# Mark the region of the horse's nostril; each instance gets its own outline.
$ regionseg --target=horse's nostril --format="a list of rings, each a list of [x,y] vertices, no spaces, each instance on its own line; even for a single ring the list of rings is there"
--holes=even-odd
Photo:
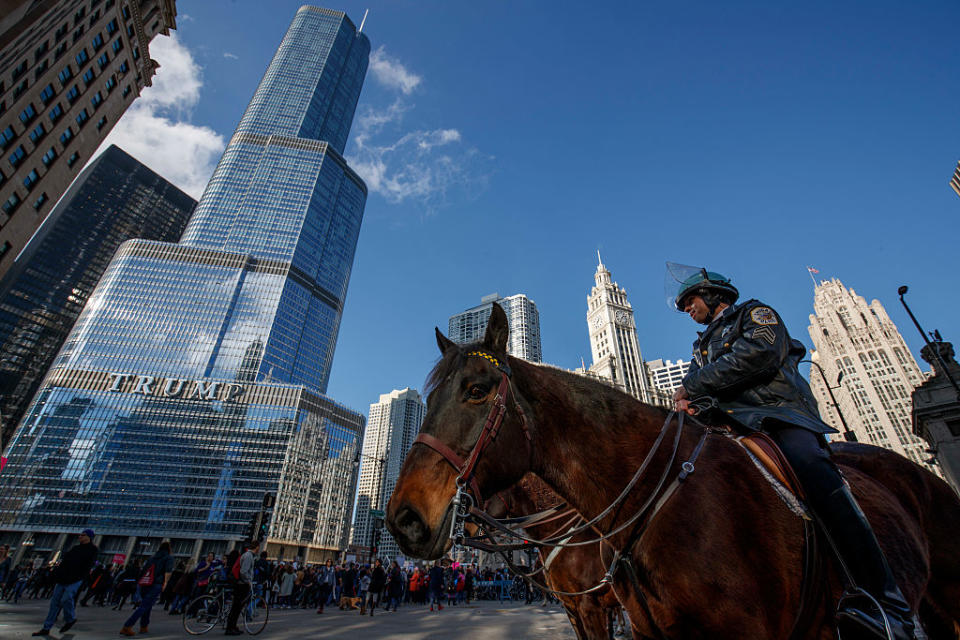
[[[424,521],[418,513],[414,509],[407,507],[402,507],[397,513],[395,520],[396,527],[407,539],[410,543],[421,543],[427,541],[429,537],[429,529]]]

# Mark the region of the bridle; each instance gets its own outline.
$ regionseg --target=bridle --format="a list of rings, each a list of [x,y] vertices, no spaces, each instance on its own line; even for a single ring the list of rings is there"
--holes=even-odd
[[[528,449],[530,449],[532,440],[523,410],[516,398],[511,382],[511,369],[507,364],[488,352],[477,350],[466,352],[466,356],[483,358],[495,366],[502,376],[492,405],[476,442],[465,460],[439,439],[422,431],[412,444],[421,444],[433,450],[446,460],[458,474],[455,481],[457,490],[452,502],[454,510],[450,536],[456,544],[461,544],[464,539],[463,527],[472,507],[484,504],[483,497],[475,477],[476,466],[484,450],[496,440],[507,411],[507,396],[511,396],[513,406],[518,416]]]

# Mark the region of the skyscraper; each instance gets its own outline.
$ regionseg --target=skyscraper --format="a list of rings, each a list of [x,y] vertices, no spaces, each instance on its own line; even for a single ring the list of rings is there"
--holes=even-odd
[[[374,518],[370,510],[384,510],[396,484],[402,464],[418,433],[426,412],[426,406],[419,393],[413,389],[407,388],[381,395],[377,403],[371,404],[364,439],[358,486],[357,508],[353,526],[352,543],[359,546],[370,546],[373,539],[374,521],[382,518]],[[392,559],[399,555],[399,549],[386,529],[381,529],[377,556]]]
[[[73,329],[10,445],[8,473],[0,477],[0,529],[25,532],[73,532],[82,522],[110,535],[114,547],[134,544],[137,537],[171,536],[183,553],[219,549],[247,534],[250,517],[259,510],[265,493],[277,493],[269,529],[268,553],[319,561],[345,546],[352,506],[354,467],[365,418],[324,397],[366,197],[366,186],[341,157],[367,66],[370,42],[342,12],[305,6],[297,12],[222,157],[179,244],[134,240],[123,243]]]
[[[97,148],[155,74],[159,65],[150,58],[149,44],[157,34],[168,35],[176,26],[176,8],[174,0],[105,1],[101,0],[17,0],[5,2],[0,23],[0,152],[0,277],[11,267],[14,259]]]
[[[960,163],[959,161],[957,167],[950,181],[950,185],[955,192],[960,196]]]
[[[613,382],[615,386],[646,403],[658,404],[648,384],[647,373],[639,347],[632,309],[625,290],[612,280],[610,271],[603,265],[598,252],[598,264],[595,276],[595,284],[588,297],[588,310],[586,315],[592,351],[592,364],[589,369],[593,374]]]
[[[2,423],[2,443],[7,443],[86,302],[120,244],[132,238],[173,242],[179,239],[196,204],[195,200],[117,147],[112,145],[85,169],[41,226],[11,269],[0,282],[0,419]]]
[[[460,344],[466,344],[483,340],[493,303],[500,305],[507,316],[510,333],[508,348],[509,354],[531,362],[542,362],[542,355],[540,333],[539,314],[535,303],[522,293],[502,298],[496,293],[481,297],[481,304],[450,317],[448,324],[448,334],[450,339]]]
[[[685,361],[681,359],[676,362],[669,360],[658,359],[646,362],[646,366],[649,374],[652,387],[664,393],[671,394],[679,387],[690,366],[690,361]]]
[[[874,300],[869,304],[852,289],[847,289],[838,278],[820,282],[815,288],[814,307],[815,313],[810,315],[809,331],[815,350],[811,352],[811,359],[822,367],[828,384],[834,385],[842,372],[839,386],[834,386],[834,394],[846,420],[861,442],[886,447],[922,464],[929,457],[925,453],[926,443],[911,433],[911,396],[913,389],[923,382],[924,376],[898,331],[879,301]],[[818,403],[822,419],[842,432],[841,422],[829,398],[823,378],[816,371],[810,374],[811,386]]]

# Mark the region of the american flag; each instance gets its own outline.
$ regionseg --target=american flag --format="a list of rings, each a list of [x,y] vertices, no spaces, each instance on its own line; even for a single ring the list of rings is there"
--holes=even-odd
[[[812,267],[807,267],[809,273],[818,274],[820,273],[819,270]]]

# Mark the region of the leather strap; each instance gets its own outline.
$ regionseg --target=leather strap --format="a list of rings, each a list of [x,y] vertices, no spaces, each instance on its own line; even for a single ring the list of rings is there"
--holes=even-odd
[[[413,444],[421,444],[433,450],[446,460],[453,468],[458,475],[465,463],[451,448],[435,437],[422,431],[418,435]],[[470,487],[479,499],[480,494],[479,487],[475,479],[471,477],[471,482]]]

